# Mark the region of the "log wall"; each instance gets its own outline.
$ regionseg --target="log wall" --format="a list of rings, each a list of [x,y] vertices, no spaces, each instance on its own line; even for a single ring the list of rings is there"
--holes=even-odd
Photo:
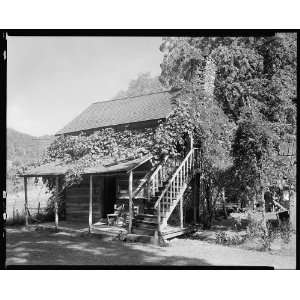
[[[86,176],[83,181],[80,185],[73,186],[67,189],[65,198],[66,208],[66,220],[71,221],[86,222],[88,225],[89,211],[89,176]],[[92,213],[93,211],[92,219],[93,223],[99,221],[101,215],[101,210],[103,206],[103,178],[97,176],[93,176],[93,206]]]

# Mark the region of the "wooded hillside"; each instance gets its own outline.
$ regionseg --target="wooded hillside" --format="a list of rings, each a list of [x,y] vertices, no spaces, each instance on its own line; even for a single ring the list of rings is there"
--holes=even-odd
[[[35,137],[15,130],[7,127],[7,160],[11,162],[10,164],[16,162],[21,164],[30,162],[38,160],[41,156],[44,151],[48,146],[54,139],[54,136],[48,135],[43,136],[39,137]]]

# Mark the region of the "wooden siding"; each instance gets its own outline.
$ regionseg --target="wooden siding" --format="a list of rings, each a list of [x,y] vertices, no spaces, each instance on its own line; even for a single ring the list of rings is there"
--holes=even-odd
[[[66,214],[66,220],[71,221],[86,222],[88,225],[89,215],[89,176],[85,175],[83,181],[79,185],[75,185],[67,189],[65,194]],[[103,201],[114,201],[118,199],[124,201],[124,203],[128,205],[128,194],[129,174],[120,175],[117,177],[116,188],[116,199],[105,199],[104,190],[104,177],[98,176],[93,176],[93,206],[92,222],[95,223],[101,218],[106,218],[105,211],[105,207],[107,208],[107,202],[105,206]],[[137,188],[141,181],[150,169],[151,167],[151,163],[138,167],[133,173],[133,191]],[[142,202],[137,199],[134,200],[135,205],[143,207],[143,200]]]
[[[65,198],[66,208],[66,220],[71,221],[86,222],[88,225],[89,209],[89,176],[85,176],[83,182],[79,185],[73,186],[67,189]],[[93,180],[93,204],[92,208],[93,212],[92,216],[93,222],[97,222],[101,216],[101,211],[102,205],[101,201],[103,196],[103,178],[94,175]]]
[[[127,199],[129,198],[128,191],[129,180],[129,176],[127,173],[126,175],[122,175],[118,176],[117,181],[117,198],[120,199]],[[133,180],[132,185],[133,183],[133,192],[138,187],[140,183],[142,178],[147,174],[147,170],[140,170],[138,171],[133,171]]]

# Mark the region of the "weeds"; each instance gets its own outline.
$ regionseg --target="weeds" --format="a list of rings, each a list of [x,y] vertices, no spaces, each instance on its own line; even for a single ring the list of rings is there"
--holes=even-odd
[[[232,235],[230,235],[223,231],[216,233],[216,243],[218,244],[230,246],[231,245],[238,245],[242,244],[245,240],[245,237],[238,234]]]

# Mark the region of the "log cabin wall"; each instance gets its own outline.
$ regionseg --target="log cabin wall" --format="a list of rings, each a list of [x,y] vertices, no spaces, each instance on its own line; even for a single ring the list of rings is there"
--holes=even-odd
[[[124,203],[126,208],[127,207],[128,207],[129,196],[128,192],[129,176],[128,174],[121,175],[121,173],[117,178],[117,195],[116,200],[118,205]],[[133,171],[133,189],[132,187],[133,192],[134,192],[141,182],[141,181],[151,169],[152,167],[151,163],[146,163]],[[139,214],[140,213],[142,213],[145,205],[145,203],[147,196],[146,189],[144,189],[137,195],[133,200],[133,202],[134,206],[138,207]]]
[[[128,192],[129,174],[120,174],[116,176],[111,176],[116,178],[115,197],[109,197],[105,196],[105,182],[107,182],[103,176],[93,176],[93,196],[92,221],[93,223],[97,222],[102,218],[106,218],[106,213],[108,213],[108,203],[104,201],[111,201],[117,204],[124,203],[127,208],[128,206]],[[66,220],[73,222],[83,222],[88,224],[89,210],[89,175],[85,175],[82,182],[78,185],[74,185],[66,190],[65,195]],[[149,172],[152,166],[150,163],[146,163],[133,171],[133,192],[137,188],[140,183],[142,178]],[[134,205],[139,207],[139,212],[143,211],[144,204],[143,191],[134,200]],[[110,214],[113,211],[109,211]]]
[[[65,198],[66,212],[66,220],[69,221],[88,223],[89,211],[89,176],[84,176],[83,181],[79,185],[75,185],[71,187],[66,190]],[[99,221],[102,215],[101,211],[103,210],[103,177],[97,176],[93,176],[93,204],[92,208],[93,216],[92,214],[93,223]]]

